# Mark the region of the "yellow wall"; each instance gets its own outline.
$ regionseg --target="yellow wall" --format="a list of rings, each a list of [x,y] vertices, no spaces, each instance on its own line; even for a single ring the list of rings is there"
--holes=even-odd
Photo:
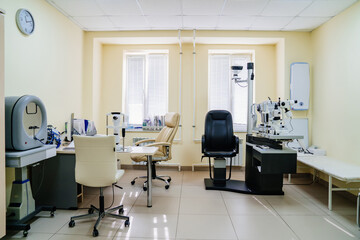
[[[176,37],[178,33],[174,31],[137,31],[135,32],[85,32],[84,62],[84,86],[83,97],[85,105],[83,109],[83,117],[94,119],[99,132],[105,133],[105,114],[112,111],[122,111],[122,81],[123,51],[131,49],[169,49],[169,111],[178,111],[179,62],[179,44],[139,45],[116,45],[104,44],[99,52],[99,42],[114,38],[129,37],[141,38],[148,37]],[[203,132],[205,115],[208,110],[207,95],[208,49],[255,49],[255,72],[256,76],[255,87],[255,102],[265,101],[269,95],[273,100],[279,96],[289,98],[289,70],[291,62],[300,61],[311,62],[311,54],[310,33],[270,32],[213,31],[197,31],[197,37],[213,37],[274,38],[278,39],[279,43],[270,45],[243,45],[235,44],[218,45],[196,44],[196,128],[195,139],[200,139]],[[181,141],[177,141],[174,147],[173,162],[179,163],[183,166],[189,166],[200,161],[201,153],[201,144],[193,139],[193,53],[192,43],[183,43],[182,91],[182,132]],[[127,144],[132,144],[131,139],[135,136],[154,136],[154,134],[146,133],[129,133],[126,138]],[[298,117],[310,117],[309,111],[294,113]],[[183,31],[182,37],[191,37],[192,31]],[[124,158],[123,163],[130,163],[130,159]],[[238,133],[241,138],[245,138],[245,133]],[[101,74],[101,83],[99,86],[99,70]],[[95,103],[93,99],[101,99]]]
[[[83,53],[83,31],[49,4],[42,0],[0,0],[0,6],[6,11],[5,24],[5,96],[19,96],[27,94],[38,96],[44,102],[47,112],[48,124],[52,124],[62,131],[64,128],[64,123],[69,117],[71,112],[81,114],[82,108],[82,75]],[[30,36],[25,36],[20,33],[16,26],[15,17],[16,11],[20,8],[27,8],[32,14],[35,21],[35,32]],[[7,169],[7,193],[8,201],[10,195],[11,183],[13,179],[13,169]]]
[[[5,226],[6,220],[6,212],[5,208],[6,204],[6,200],[5,167],[5,154],[3,150],[5,147],[5,128],[4,105],[4,48],[4,22],[3,11],[4,10],[0,9],[0,149],[3,151],[0,151],[0,196],[0,238],[4,237],[6,230]]]
[[[360,117],[360,112],[357,104],[360,100],[359,90],[360,86],[359,75],[360,77],[360,70],[359,66],[360,60],[360,3],[357,3],[319,28],[312,32],[311,37],[312,42],[313,60],[313,144],[317,145],[327,151],[327,155],[345,162],[349,162],[359,164],[359,156],[357,149],[360,143],[359,137],[360,131],[357,127],[357,121]]]

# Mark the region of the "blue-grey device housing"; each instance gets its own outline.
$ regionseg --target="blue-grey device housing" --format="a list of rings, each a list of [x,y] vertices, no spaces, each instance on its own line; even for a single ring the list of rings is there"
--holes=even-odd
[[[19,97],[5,97],[5,141],[7,150],[18,150],[22,151],[38,147],[44,145],[39,140],[46,142],[47,134],[47,117],[45,107],[42,101],[38,97],[30,95],[26,95]],[[41,125],[35,136],[30,136],[25,132],[23,121],[24,123],[24,113],[26,110],[26,106],[30,103],[36,104],[36,108],[40,108],[42,121]]]

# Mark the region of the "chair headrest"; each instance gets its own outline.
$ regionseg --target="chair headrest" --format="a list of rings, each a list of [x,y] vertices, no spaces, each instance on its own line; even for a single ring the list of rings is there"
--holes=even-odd
[[[209,118],[209,117],[213,119],[214,120],[226,120],[229,116],[232,119],[231,113],[225,110],[212,110],[208,112],[206,117]]]
[[[169,127],[173,128],[177,126],[179,122],[180,115],[179,113],[171,112],[170,113],[166,113],[165,118],[165,124],[168,128]]]

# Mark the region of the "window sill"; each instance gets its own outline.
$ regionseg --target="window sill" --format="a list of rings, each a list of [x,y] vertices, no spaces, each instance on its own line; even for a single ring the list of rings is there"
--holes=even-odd
[[[133,129],[133,128],[131,129],[126,129],[126,132],[131,133],[139,132],[146,133],[157,133],[161,131],[162,130],[149,130],[147,129],[145,130],[141,128],[137,129]]]

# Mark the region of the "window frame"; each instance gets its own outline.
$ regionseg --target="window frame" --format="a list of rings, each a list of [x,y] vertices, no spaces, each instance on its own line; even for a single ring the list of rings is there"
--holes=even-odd
[[[218,55],[226,55],[230,56],[229,59],[229,64],[231,67],[233,61],[232,56],[235,55],[246,55],[250,56],[250,60],[251,62],[255,62],[255,50],[250,49],[246,50],[234,49],[209,49],[208,52],[208,111],[210,111],[210,102],[209,100],[211,96],[210,95],[210,73],[211,71],[210,66],[211,56]],[[232,86],[232,81],[234,80],[229,79],[228,84],[229,84],[230,94],[229,92],[230,100],[230,104],[231,114],[233,111],[234,107],[235,107],[233,102],[234,98],[234,91],[231,86]],[[234,133],[235,132],[246,132],[247,130],[247,123],[245,124],[237,123],[233,122]],[[255,100],[255,78],[253,81],[253,103]],[[229,67],[229,76],[231,76],[231,70]],[[248,67],[243,65],[244,69]],[[246,111],[247,113],[247,109],[246,107]]]
[[[123,78],[122,85],[122,108],[124,113],[128,116],[129,111],[127,106],[128,98],[127,92],[128,84],[128,79],[127,77],[128,73],[127,64],[128,64],[127,60],[129,56],[143,56],[145,61],[144,66],[144,78],[142,94],[143,102],[143,118],[145,118],[149,115],[148,108],[148,98],[149,94],[148,83],[149,55],[162,55],[166,56],[166,106],[165,108],[168,113],[169,103],[169,49],[162,49],[140,50],[135,50],[124,50],[123,55],[123,69],[122,80]],[[129,126],[138,127],[143,125],[139,124],[128,123]]]

